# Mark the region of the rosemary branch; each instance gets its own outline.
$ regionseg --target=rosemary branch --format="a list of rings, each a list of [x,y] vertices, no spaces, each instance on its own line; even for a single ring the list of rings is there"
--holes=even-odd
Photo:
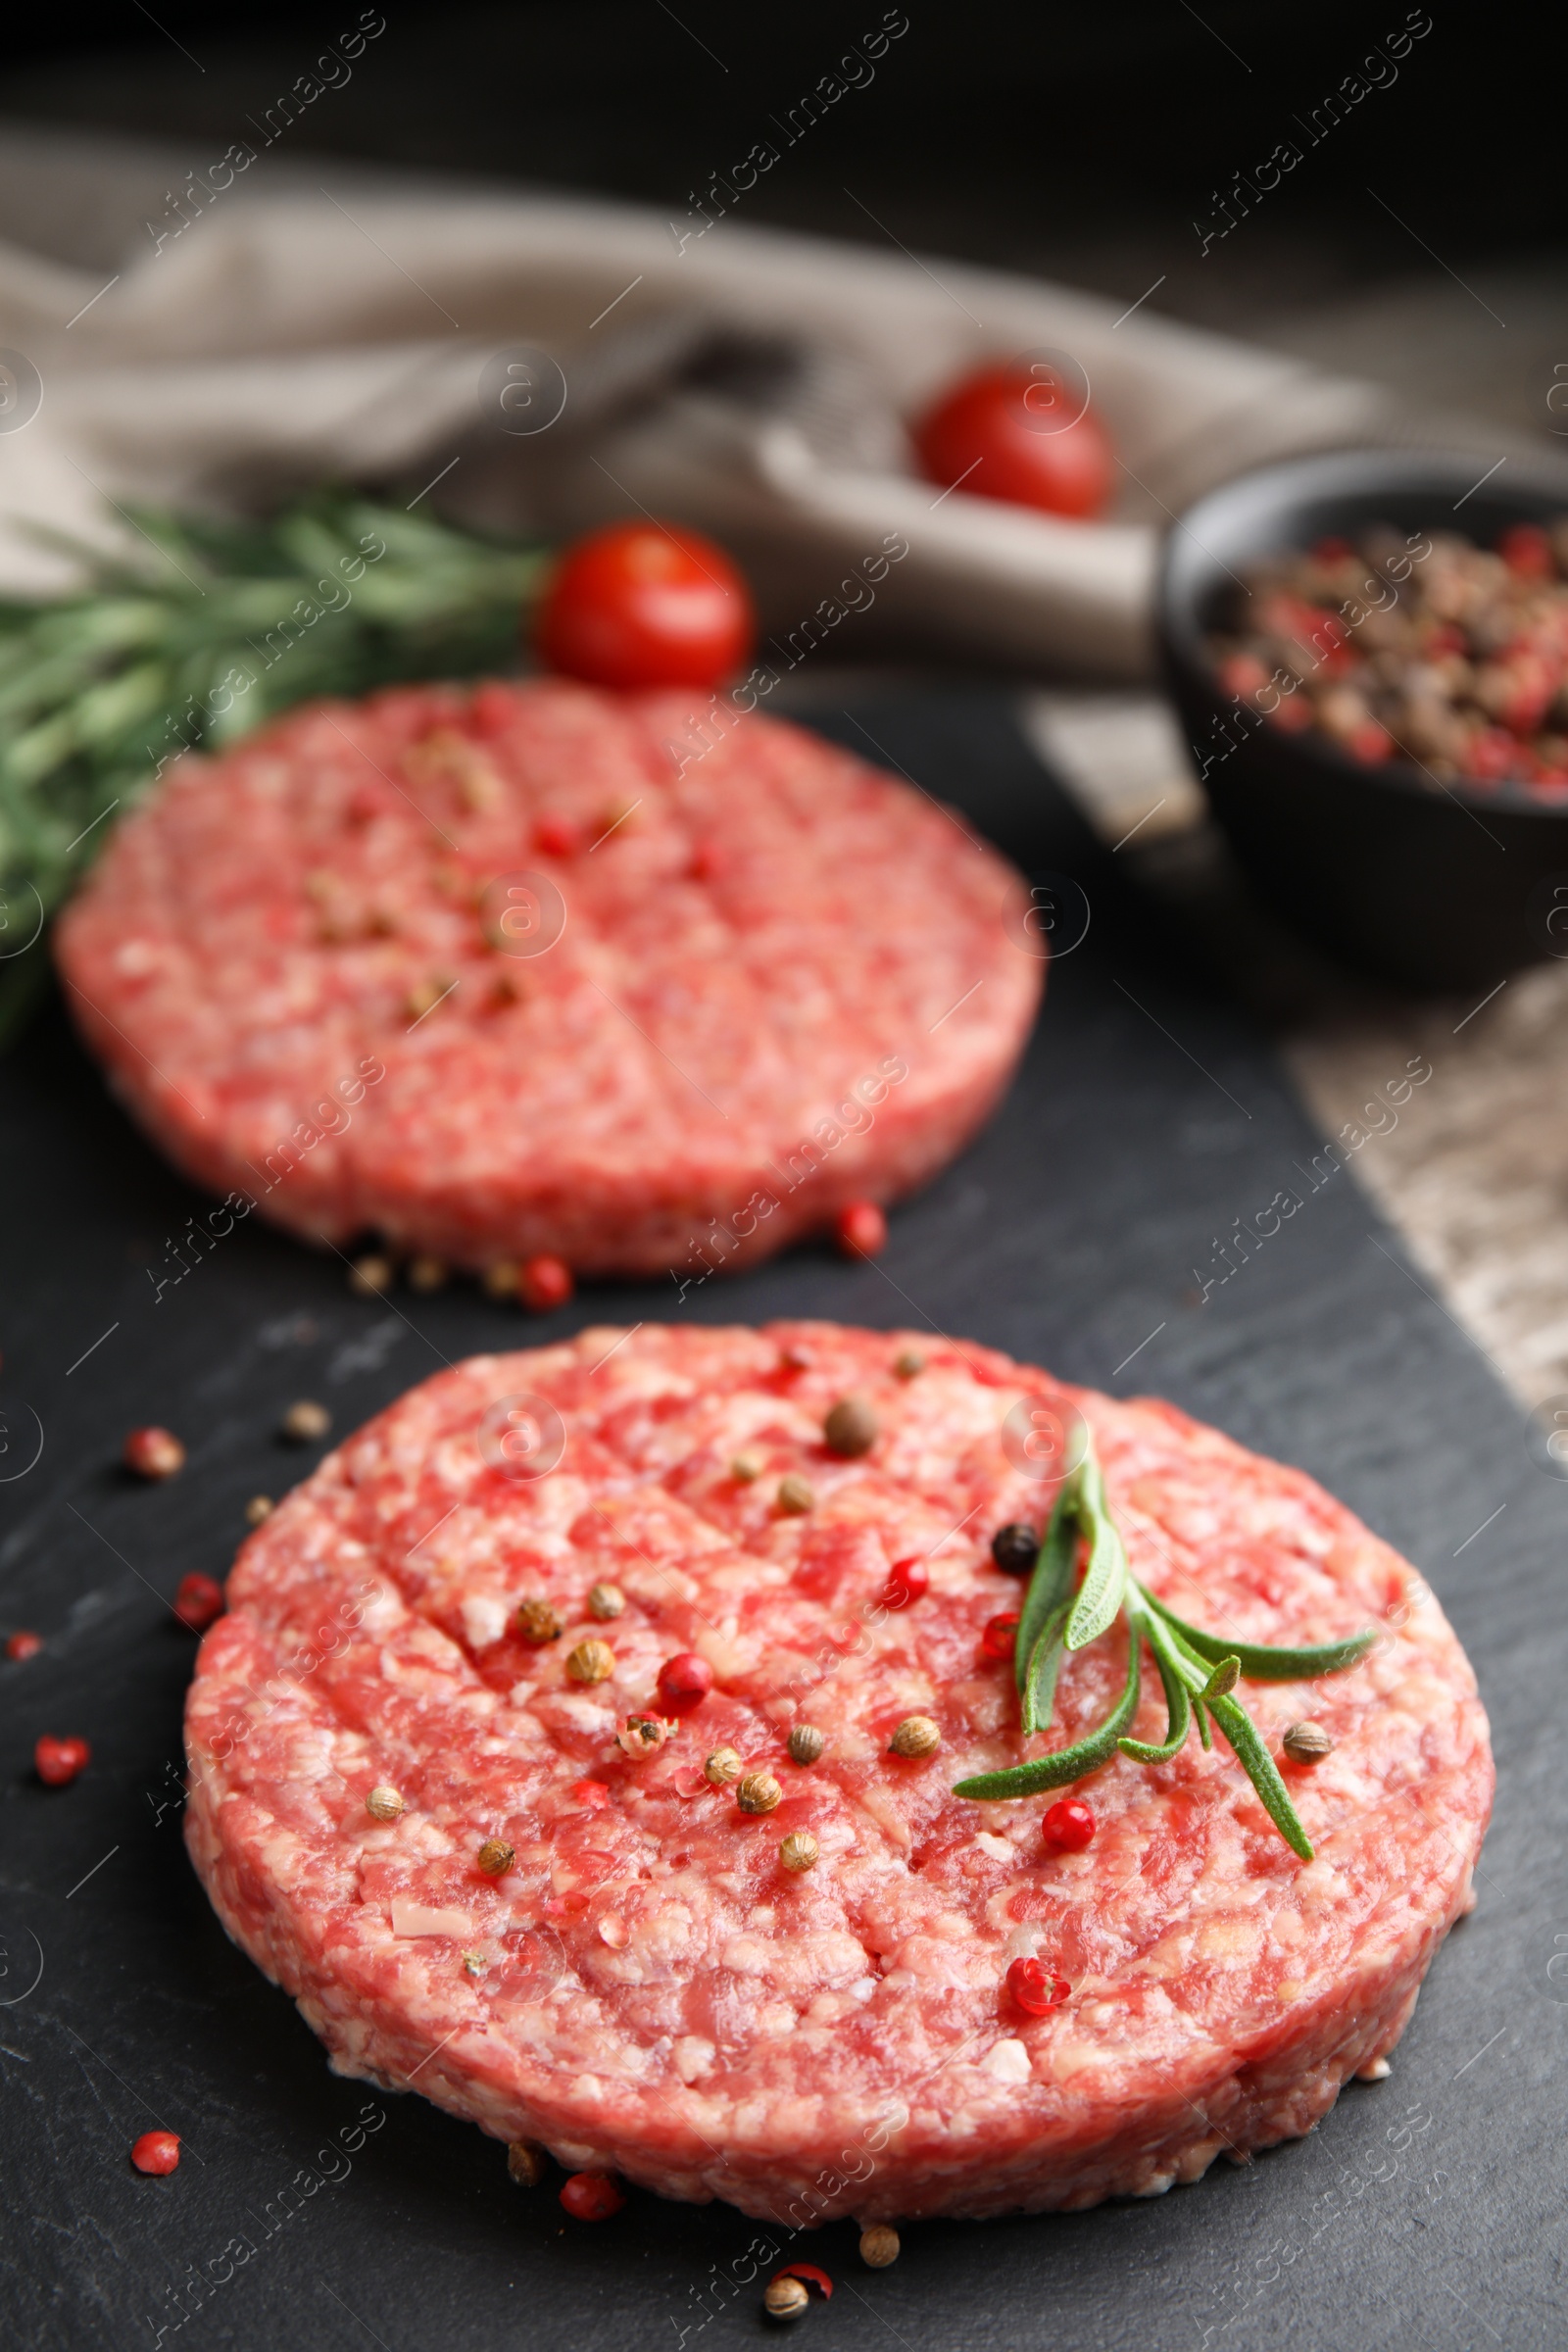
[[[10,1041],[48,975],[42,930],[122,815],[181,749],[224,745],[288,706],[317,695],[356,695],[392,681],[473,674],[514,665],[520,610],[547,560],[542,548],[494,542],[349,492],[316,492],[262,523],[138,508],[125,511],[140,536],[137,555],[110,557],[55,536],[83,568],[83,586],[59,600],[0,599],[0,1050]]]
[[[1109,1508],[1093,1442],[1086,1432],[1086,1455],[1059,1489],[1016,1628],[1014,1659],[1023,1736],[1049,1730],[1062,1657],[1103,1636],[1121,1614],[1128,1624],[1128,1665],[1123,1690],[1101,1724],[1073,1744],[1015,1767],[973,1777],[956,1785],[954,1793],[978,1800],[1009,1799],[1067,1785],[1107,1763],[1116,1751],[1148,1765],[1167,1762],[1183,1748],[1196,1717],[1202,1746],[1211,1747],[1210,1718],[1237,1755],[1282,1838],[1303,1861],[1314,1853],[1276,1765],[1250,1715],[1233,1694],[1238,1679],[1289,1681],[1344,1671],[1360,1661],[1376,1638],[1373,1630],[1328,1644],[1287,1647],[1231,1642],[1188,1624],[1133,1578]],[[1141,1696],[1141,1655],[1147,1644],[1160,1673],[1167,1713],[1166,1738],[1156,1745],[1127,1736]],[[1088,1545],[1084,1575],[1074,1593],[1073,1579],[1082,1544]]]

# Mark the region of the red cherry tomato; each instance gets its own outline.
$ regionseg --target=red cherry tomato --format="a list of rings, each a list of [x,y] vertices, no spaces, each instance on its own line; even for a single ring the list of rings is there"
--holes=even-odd
[[[1092,408],[1078,409],[1077,397],[1067,382],[1039,366],[1011,362],[983,368],[951,387],[913,427],[913,441],[924,474],[939,487],[1028,506],[1062,516],[1085,518],[1101,514],[1109,499],[1115,463],[1108,436]]]
[[[746,580],[723,551],[698,533],[639,521],[612,526],[589,535],[564,551],[545,588],[535,623],[538,654],[552,669],[603,686],[627,689],[681,685],[711,687],[743,665],[756,638],[755,612]]]
[[[1069,1851],[1082,1850],[1094,1839],[1097,1825],[1090,1807],[1082,1801],[1068,1798],[1053,1804],[1045,1814],[1042,1827],[1045,1838],[1050,1845]]]
[[[835,1233],[841,1250],[846,1255],[870,1258],[878,1255],[886,1245],[888,1230],[885,1214],[877,1204],[868,1200],[860,1200],[847,1204],[839,1213],[835,1221]]]
[[[221,1586],[210,1576],[193,1572],[181,1579],[172,1606],[175,1617],[189,1630],[198,1633],[205,1632],[224,1610],[224,1597]]]
[[[1044,2015],[1061,2004],[1071,1991],[1068,1983],[1037,1958],[1018,1958],[1011,1963],[1006,1973],[1006,1988],[1015,2004],[1029,2015]]]
[[[670,1714],[683,1715],[691,1712],[702,1703],[713,1687],[714,1671],[706,1659],[695,1653],[680,1653],[664,1661],[659,1672],[657,1687],[661,1704]]]
[[[613,2178],[604,2174],[585,2172],[571,2175],[560,2190],[560,2202],[568,2215],[581,2221],[601,2221],[611,2217],[624,2206],[625,2198]]]
[[[130,2153],[132,2163],[139,2172],[154,2176],[169,2176],[179,2166],[179,2136],[164,2129],[142,2133],[133,2143]]]
[[[45,1735],[37,1740],[34,1750],[34,1766],[39,1780],[47,1787],[63,1787],[73,1782],[89,1763],[91,1752],[89,1742],[78,1737],[59,1738]]]
[[[893,1562],[882,1592],[882,1604],[890,1610],[902,1610],[923,1596],[928,1589],[928,1572],[922,1558],[911,1556]]]

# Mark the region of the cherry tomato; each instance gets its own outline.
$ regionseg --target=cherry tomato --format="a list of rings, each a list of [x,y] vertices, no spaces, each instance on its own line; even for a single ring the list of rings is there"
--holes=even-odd
[[[1079,406],[1070,385],[1037,366],[1011,362],[983,368],[952,386],[914,426],[912,436],[923,473],[939,487],[1027,506],[1063,516],[1085,518],[1099,514],[1107,504],[1115,471],[1110,440],[1094,410]]]
[[[756,638],[755,614],[747,582],[724,552],[700,534],[655,523],[616,524],[590,534],[564,551],[544,590],[535,623],[538,654],[553,670],[618,690],[680,685],[711,687],[743,665]]]

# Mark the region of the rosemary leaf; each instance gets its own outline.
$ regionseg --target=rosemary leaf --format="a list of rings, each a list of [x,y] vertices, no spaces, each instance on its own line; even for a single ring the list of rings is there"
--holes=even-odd
[[[1140,1762],[1152,1765],[1168,1761],[1184,1746],[1191,1727],[1192,1707],[1189,1686],[1171,1641],[1157,1620],[1140,1613],[1139,1632],[1148,1641],[1160,1673],[1167,1708],[1167,1738],[1157,1745],[1123,1737],[1117,1741],[1121,1752]]]
[[[1275,1763],[1251,1719],[1233,1696],[1216,1696],[1206,1701],[1218,1726],[1246,1771],[1267,1812],[1287,1843],[1304,1861],[1312,1860],[1315,1852],[1295,1810]]]
[[[956,1786],[955,1794],[980,1800],[1019,1797],[1071,1783],[1103,1765],[1116,1751],[1118,1740],[1136,1714],[1140,1696],[1140,1641],[1136,1628],[1130,1637],[1127,1675],[1123,1690],[1107,1717],[1092,1734],[1070,1746],[1019,1766],[971,1778]]]
[[[1091,1446],[1079,1471],[1079,1507],[1092,1547],[1088,1566],[1066,1628],[1065,1642],[1069,1650],[1080,1649],[1108,1630],[1123,1605],[1128,1582],[1126,1555],[1105,1499],[1102,1478]]]
[[[1022,1698],[1028,1687],[1030,1663],[1045,1623],[1070,1595],[1080,1531],[1081,1465],[1064,1479],[1058,1491],[1024,1601],[1014,1642],[1015,1684]]]
[[[1283,1647],[1247,1643],[1209,1634],[1187,1623],[1144,1587],[1138,1587],[1144,1599],[1180,1637],[1185,1643],[1212,1668],[1233,1654],[1240,1660],[1240,1674],[1248,1680],[1276,1681],[1308,1680],[1320,1675],[1343,1671],[1358,1663],[1377,1640],[1375,1628],[1336,1642],[1302,1647]]]
[[[1054,1608],[1039,1634],[1027,1669],[1021,1702],[1021,1728],[1025,1736],[1047,1730],[1052,1722],[1055,1688],[1064,1649],[1063,1638],[1070,1602],[1064,1599]]]

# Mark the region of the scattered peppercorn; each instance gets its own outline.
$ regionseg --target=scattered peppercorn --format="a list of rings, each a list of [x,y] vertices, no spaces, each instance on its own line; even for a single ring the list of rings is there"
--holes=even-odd
[[[772,1775],[764,1771],[757,1771],[749,1774],[739,1782],[736,1791],[737,1804],[741,1810],[750,1814],[760,1815],[773,1811],[781,1800],[783,1792],[780,1784]]]
[[[413,1259],[408,1268],[408,1278],[412,1288],[422,1293],[434,1293],[446,1284],[449,1270],[445,1262],[433,1256],[419,1255]]]
[[[548,1312],[566,1304],[574,1294],[574,1280],[569,1268],[558,1255],[540,1254],[525,1260],[518,1272],[517,1289],[523,1302],[534,1313]]]
[[[514,1848],[503,1839],[491,1838],[485,1840],[478,1849],[476,1859],[477,1867],[484,1875],[495,1878],[503,1876],[513,1868],[515,1859]]]
[[[1097,1824],[1092,1809],[1081,1800],[1069,1798],[1054,1802],[1047,1811],[1042,1822],[1043,1835],[1048,1844],[1068,1851],[1083,1850],[1091,1843],[1096,1834]]]
[[[1333,1737],[1316,1724],[1302,1720],[1290,1726],[1283,1735],[1282,1743],[1285,1754],[1294,1762],[1301,1764],[1315,1763],[1332,1752],[1336,1744]]]
[[[835,1233],[841,1250],[848,1257],[876,1257],[886,1246],[888,1230],[885,1214],[877,1204],[867,1200],[849,1203],[840,1211],[835,1221]]]
[[[1029,2015],[1045,2015],[1061,2004],[1071,1991],[1068,1983],[1036,1958],[1022,1957],[1011,1962],[1005,1977],[1006,1989],[1014,2003]]]
[[[1000,1661],[1009,1660],[1014,1656],[1016,1633],[1021,1614],[1016,1611],[1001,1612],[987,1620],[981,1635],[981,1653],[989,1659]]]
[[[1005,1573],[1021,1576],[1032,1574],[1037,1561],[1040,1547],[1040,1539],[1034,1528],[1024,1523],[1013,1522],[1003,1525],[992,1538],[991,1550],[994,1564]]]
[[[89,1743],[79,1737],[58,1738],[46,1735],[37,1740],[34,1749],[34,1764],[38,1779],[47,1787],[63,1787],[74,1781],[90,1761],[91,1751]]]
[[[260,1526],[270,1514],[274,1506],[272,1498],[264,1494],[257,1494],[249,1499],[245,1506],[244,1515],[247,1523],[252,1527]]]
[[[509,2143],[507,2152],[509,2177],[516,2184],[531,2187],[540,2186],[546,2176],[549,2161],[547,2152],[541,2144],[524,2138]]]
[[[178,1473],[186,1459],[185,1446],[167,1429],[155,1425],[133,1429],[125,1438],[122,1457],[124,1468],[139,1478],[149,1481],[161,1481]]]
[[[288,1442],[299,1445],[314,1444],[324,1438],[331,1429],[331,1413],[317,1400],[302,1399],[291,1404],[284,1414],[279,1425],[279,1435]]]
[[[735,1456],[729,1464],[730,1478],[741,1484],[752,1484],[761,1473],[763,1465],[757,1455],[744,1452]]]
[[[176,1619],[191,1632],[204,1633],[224,1610],[224,1597],[221,1586],[210,1576],[192,1571],[180,1581],[172,1606]]]
[[[796,1831],[786,1836],[779,1845],[779,1857],[782,1868],[793,1873],[804,1872],[813,1867],[819,1858],[819,1846],[816,1838],[808,1831]]]
[[[633,1714],[627,1716],[623,1725],[616,1733],[616,1745],[635,1761],[658,1752],[670,1737],[672,1727],[666,1720],[656,1716]]]
[[[19,1630],[8,1637],[5,1645],[5,1653],[8,1659],[17,1662],[28,1660],[40,1652],[44,1645],[41,1637],[32,1631]]]
[[[524,1598],[518,1603],[514,1616],[514,1629],[523,1640],[537,1646],[559,1639],[564,1630],[564,1621],[552,1603],[545,1598]]]
[[[896,1376],[902,1380],[908,1380],[918,1376],[926,1367],[927,1359],[918,1349],[908,1348],[901,1351],[894,1361],[893,1369]]]
[[[863,1396],[852,1395],[839,1399],[828,1412],[824,1425],[824,1440],[829,1449],[841,1458],[858,1458],[869,1451],[879,1436],[879,1423],[873,1408]]]
[[[174,2133],[165,2129],[142,2133],[132,2144],[129,2156],[135,2169],[146,2175],[165,2178],[176,2171],[179,2161],[180,2138]]]
[[[375,1820],[385,1823],[399,1819],[406,1810],[406,1801],[396,1789],[386,1785],[378,1785],[370,1789],[366,1798],[366,1809]]]
[[[516,1297],[519,1269],[514,1260],[498,1260],[486,1267],[481,1278],[483,1290],[492,1298],[500,1299]]]
[[[826,1745],[825,1736],[817,1729],[808,1725],[796,1725],[789,1735],[787,1745],[790,1758],[799,1765],[808,1766],[815,1764],[824,1752]]]
[[[623,1613],[626,1605],[625,1597],[617,1586],[607,1583],[596,1583],[590,1590],[587,1596],[587,1607],[591,1616],[602,1622],[612,1621]]]
[[[657,1687],[659,1699],[668,1713],[679,1716],[693,1712],[712,1690],[714,1679],[713,1669],[707,1660],[696,1653],[680,1653],[662,1663],[658,1676]]]
[[[781,2320],[793,2320],[804,2314],[810,2300],[806,2285],[797,2278],[782,2275],[769,2281],[763,2296],[764,2309],[771,2317]]]
[[[906,1759],[921,1759],[933,1753],[941,1743],[940,1728],[931,1718],[920,1715],[912,1715],[900,1722],[889,1742],[889,1751]]]
[[[743,1760],[735,1748],[725,1746],[713,1750],[706,1760],[704,1767],[705,1778],[715,1788],[727,1787],[739,1780],[744,1770]]]
[[[863,2231],[859,2240],[858,2250],[862,2261],[869,2267],[878,2269],[888,2267],[898,2259],[901,2251],[901,2242],[898,2231],[889,2225],[874,2225]]]
[[[368,1253],[354,1261],[349,1270],[349,1288],[359,1297],[371,1298],[383,1296],[393,1285],[394,1269],[389,1258],[378,1253]]]
[[[591,1778],[582,1778],[572,1785],[570,1794],[585,1810],[600,1810],[610,1802],[610,1790],[607,1785]]]
[[[560,2203],[572,2218],[584,2221],[603,2221],[622,2209],[625,2199],[615,2180],[606,2174],[583,2172],[568,2176],[560,2193]]]
[[[588,1686],[596,1685],[610,1678],[614,1672],[615,1660],[613,1651],[609,1644],[597,1639],[591,1638],[579,1643],[568,1654],[565,1662],[567,1674],[575,1681]]]
[[[810,1512],[816,1503],[814,1491],[807,1480],[797,1474],[791,1473],[782,1478],[777,1489],[776,1499],[778,1510],[788,1515],[799,1515]]]
[[[928,1589],[929,1580],[926,1565],[922,1559],[911,1555],[894,1562],[882,1591],[881,1598],[884,1606],[893,1611],[903,1610],[923,1596]]]
[[[483,1974],[488,1965],[488,1961],[482,1951],[470,1950],[461,1953],[461,1961],[466,1974],[472,1978],[476,1978]]]

